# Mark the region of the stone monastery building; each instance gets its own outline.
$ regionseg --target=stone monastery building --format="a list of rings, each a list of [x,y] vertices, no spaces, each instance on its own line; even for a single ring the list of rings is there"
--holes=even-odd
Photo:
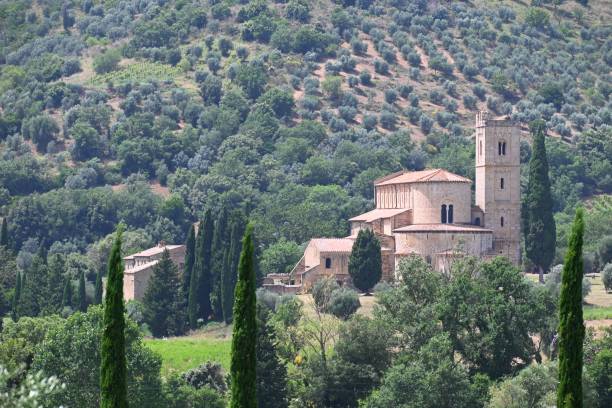
[[[456,255],[471,255],[484,258],[504,255],[517,265],[520,261],[520,128],[507,119],[490,119],[486,112],[479,112],[476,118],[475,199],[472,205],[471,180],[442,169],[433,169],[413,172],[403,171],[389,175],[374,181],[375,209],[350,219],[350,236],[343,238],[317,238],[310,240],[301,259],[289,274],[269,274],[263,285],[276,292],[296,292],[308,290],[317,279],[332,275],[341,284],[349,281],[348,262],[353,244],[360,229],[372,229],[380,240],[382,253],[383,279],[392,281],[395,269],[401,258],[411,254],[420,254],[438,270],[446,270]]]
[[[185,245],[167,245],[162,241],[156,246],[145,250],[125,257],[123,258],[125,267],[124,270],[124,277],[123,288],[125,300],[142,300],[150,279],[153,273],[154,266],[158,263],[162,256],[164,250],[168,250],[171,259],[182,274],[186,249]]]

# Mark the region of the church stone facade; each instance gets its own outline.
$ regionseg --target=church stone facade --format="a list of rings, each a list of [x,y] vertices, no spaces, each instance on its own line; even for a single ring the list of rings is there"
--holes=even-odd
[[[391,174],[374,181],[375,209],[349,219],[350,235],[344,238],[317,238],[310,240],[301,259],[289,274],[271,274],[266,277],[264,286],[277,292],[290,293],[307,291],[315,281],[323,277],[332,276],[341,284],[349,283],[348,261],[354,241],[359,231],[365,228],[373,230],[381,243],[383,280],[393,280],[396,267],[402,258],[415,253],[423,257],[439,271],[447,270],[455,257],[466,255],[488,258],[501,255],[507,257],[515,264],[520,264],[520,129],[508,119],[491,119],[485,111],[476,116],[475,159],[476,176],[474,205],[472,201],[471,180],[442,169],[432,169],[412,172],[404,171]]]

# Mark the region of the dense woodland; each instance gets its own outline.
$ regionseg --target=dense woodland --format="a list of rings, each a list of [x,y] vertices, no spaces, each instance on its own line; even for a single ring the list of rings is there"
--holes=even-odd
[[[258,394],[279,396],[260,400],[260,406],[349,406],[386,407],[398,400],[407,407],[476,406],[503,407],[510,393],[532,386],[555,393],[556,363],[522,367],[555,355],[553,338],[561,269],[576,207],[585,206],[584,272],[601,272],[612,259],[612,12],[604,0],[453,1],[399,0],[106,0],[0,0],[0,316],[4,316],[0,347],[0,385],[20,382],[54,388],[53,381],[40,385],[37,371],[57,376],[68,387],[49,391],[51,404],[80,407],[98,405],[99,364],[102,288],[117,224],[124,223],[122,253],[129,254],[162,242],[191,244],[193,265],[181,272],[166,261],[156,271],[158,282],[143,304],[129,304],[126,337],[130,402],[135,406],[224,406],[229,388],[218,366],[208,365],[161,380],[159,358],[142,344],[142,334],[160,336],[186,333],[212,320],[231,323],[240,241],[248,219],[253,223],[257,277],[291,270],[310,237],[348,235],[348,218],[373,208],[373,180],[392,171],[440,167],[474,179],[473,122],[479,109],[516,120],[524,130],[521,142],[522,184],[525,198],[534,147],[528,124],[542,121],[556,233],[546,286],[532,286],[520,278],[520,271],[498,259],[485,264],[470,260],[456,268],[456,276],[440,277],[416,260],[404,263],[401,272],[420,285],[376,286],[378,309],[372,318],[351,317],[360,304],[354,293],[325,282],[316,290],[314,318],[297,299],[258,292],[258,361],[273,378],[258,381]],[[612,332],[597,341],[587,336],[585,401],[596,401],[609,367]],[[442,400],[430,400],[432,387],[448,389]],[[459,317],[461,303],[478,305]],[[501,307],[481,322],[479,312]],[[454,364],[452,353],[464,355],[464,364]],[[510,299],[494,290],[512,287]],[[534,333],[541,337],[540,349],[529,340]],[[206,235],[189,231],[197,221]],[[538,267],[525,257],[524,270]],[[545,391],[538,406],[551,403]],[[516,307],[516,316],[500,313]]]

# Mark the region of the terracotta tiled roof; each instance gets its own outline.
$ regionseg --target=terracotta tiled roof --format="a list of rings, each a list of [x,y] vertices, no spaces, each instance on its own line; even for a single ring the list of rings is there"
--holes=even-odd
[[[380,219],[384,219],[392,217],[411,210],[403,208],[404,209],[375,209],[373,210],[349,219],[349,221],[356,221],[371,222]]]
[[[182,245],[171,245],[159,246],[160,245],[153,247],[137,253],[127,256],[123,258],[125,260],[132,259],[136,257],[148,257],[160,254],[166,249],[170,251],[177,248],[184,246]]]
[[[353,239],[345,238],[318,238],[310,240],[310,244],[314,245],[320,252],[351,252],[354,241]]]
[[[494,231],[479,226],[464,224],[440,224],[415,224],[395,229],[393,232],[402,232],[413,233],[420,232],[443,233],[449,232],[451,233],[455,232],[460,233],[491,233]]]
[[[393,174],[374,181],[375,186],[398,184],[413,183],[438,182],[450,182],[471,183],[472,181],[465,177],[455,174],[443,169],[431,169],[427,170],[410,172],[406,171]]]

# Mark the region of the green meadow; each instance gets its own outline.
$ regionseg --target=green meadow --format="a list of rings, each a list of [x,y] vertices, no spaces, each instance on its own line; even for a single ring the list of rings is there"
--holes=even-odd
[[[229,371],[230,363],[230,357],[231,339],[227,338],[223,339],[214,339],[198,337],[175,337],[177,338],[159,339],[146,339],[145,344],[162,357],[162,376],[167,377],[173,373],[181,373],[208,361],[212,361],[220,363],[226,371]]]

